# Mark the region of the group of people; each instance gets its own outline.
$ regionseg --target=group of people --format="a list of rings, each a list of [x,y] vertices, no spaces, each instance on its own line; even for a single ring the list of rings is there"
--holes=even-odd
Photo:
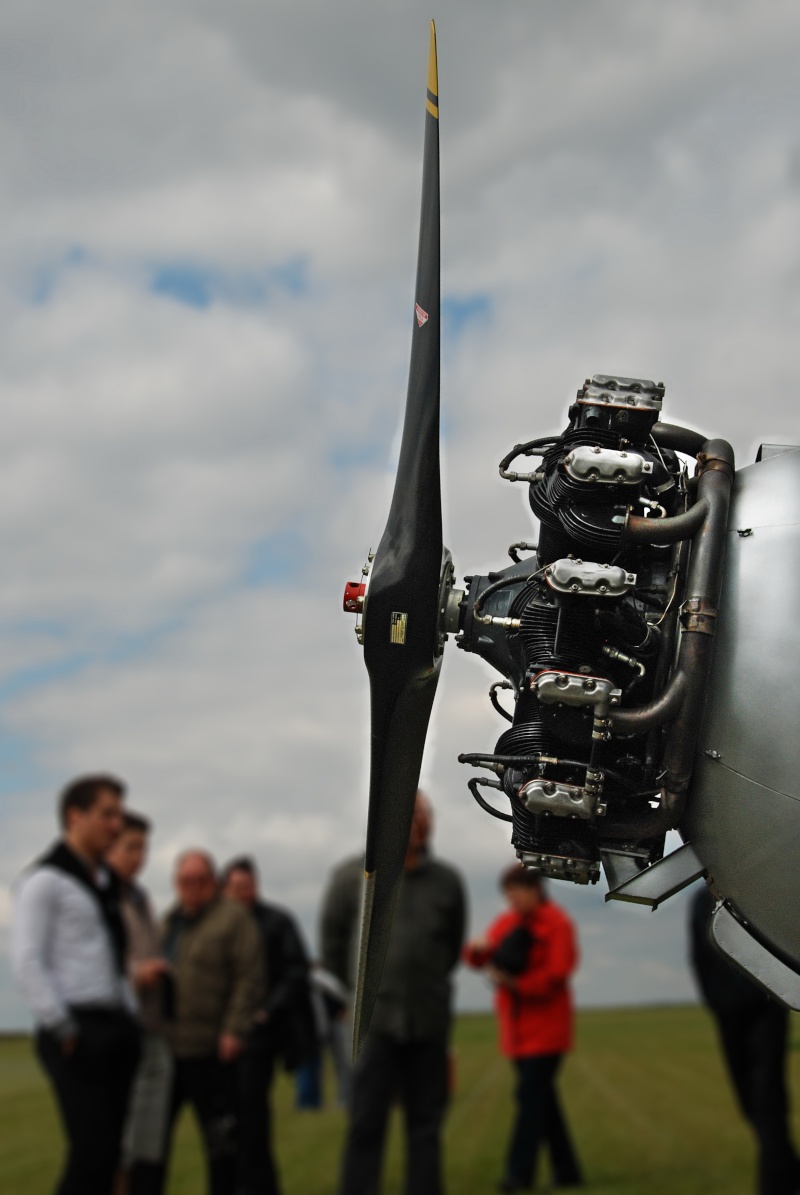
[[[505,1192],[530,1188],[541,1144],[549,1149],[555,1186],[581,1186],[581,1172],[556,1094],[556,1074],[573,1038],[570,978],[578,959],[573,925],[533,874],[515,866],[501,878],[509,909],[482,937],[466,944],[466,898],[460,875],[430,851],[432,812],[426,797],[418,793],[386,964],[370,1031],[351,1074],[341,1055],[353,986],[360,921],[363,859],[350,859],[334,871],[322,906],[320,963],[313,968],[291,915],[261,898],[255,865],[247,856],[232,860],[220,873],[204,850],[185,850],[175,862],[175,902],[158,921],[137,878],[146,860],[150,822],[125,807],[125,785],[114,776],[94,774],[71,782],[59,797],[60,839],[22,877],[17,887],[13,924],[13,970],[35,1016],[37,1055],[52,1084],[67,1139],[66,1161],[57,1189],[60,1195],[151,1195],[165,1190],[172,1131],[181,1108],[191,1104],[203,1138],[210,1195],[277,1195],[280,1189],[272,1138],[270,1088],[277,1064],[314,1075],[320,1047],[320,1003],[335,1034],[348,1114],[339,1185],[340,1195],[378,1195],[388,1114],[396,1101],[403,1105],[407,1144],[406,1191],[415,1195],[442,1195],[441,1131],[452,1082],[449,1041],[452,1008],[451,977],[460,959],[484,971],[496,989],[502,1046],[517,1071],[517,1113],[500,1186]]]
[[[124,808],[124,785],[115,777],[100,775],[80,778],[65,789],[60,800],[61,840],[22,878],[14,909],[13,970],[37,1021],[37,1054],[53,1085],[69,1146],[58,1192],[86,1195],[146,1195],[164,1190],[171,1130],[182,1107],[189,1102],[195,1111],[205,1144],[211,1192],[261,1193],[279,1190],[270,1148],[267,1093],[277,1059],[292,1067],[315,1048],[315,1027],[308,991],[308,959],[290,915],[259,900],[255,867],[248,858],[234,860],[218,875],[212,858],[200,849],[181,853],[174,868],[175,902],[159,924],[137,877],[146,859],[150,822]]]
[[[398,1101],[406,1118],[406,1195],[443,1195],[441,1132],[452,1083],[449,1049],[452,973],[460,960],[484,972],[494,988],[502,1049],[514,1066],[516,1110],[499,1189],[507,1193],[532,1189],[541,1152],[548,1153],[554,1188],[582,1187],[582,1172],[556,1090],[559,1067],[573,1043],[572,976],[579,961],[575,928],[536,873],[515,864],[499,881],[508,908],[481,936],[466,943],[466,895],[458,871],[431,853],[432,808],[423,793],[417,797],[386,963],[369,1034],[352,1072],[346,1054],[349,1005],[354,982],[362,895],[363,858],[350,859],[334,871],[322,906],[320,964],[311,965],[294,920],[285,910],[260,898],[257,869],[250,857],[235,858],[219,872],[207,851],[186,850],[174,867],[175,901],[159,922],[137,878],[146,861],[150,822],[125,807],[125,785],[110,774],[73,780],[59,797],[60,838],[22,877],[16,893],[12,947],[15,976],[35,1016],[37,1055],[53,1086],[68,1144],[59,1195],[160,1195],[165,1187],[172,1131],[181,1108],[192,1105],[203,1138],[210,1195],[280,1195],[273,1145],[269,1091],[278,1064],[300,1073],[299,1106],[316,1106],[322,1025],[332,1046],[348,1120],[338,1195],[378,1195],[388,1115]],[[757,1138],[759,1195],[795,1195],[800,1188],[800,1164],[789,1134],[789,1103],[785,1077],[787,1014],[712,951],[706,930],[714,899],[705,887],[691,906],[692,959],[700,988],[714,1016],[738,1101]]]

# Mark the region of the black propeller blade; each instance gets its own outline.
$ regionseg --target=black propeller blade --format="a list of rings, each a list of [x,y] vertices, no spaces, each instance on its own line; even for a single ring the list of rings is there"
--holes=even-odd
[[[371,760],[369,809],[365,866],[366,886],[355,1010],[354,1049],[359,1051],[370,1024],[388,946],[393,914],[402,876],[426,734],[441,663],[441,647],[438,641],[439,594],[443,557],[439,454],[440,354],[440,248],[438,87],[435,27],[431,22],[425,129],[422,202],[410,372],[400,456],[389,517],[372,566],[364,610],[363,639],[371,692]]]

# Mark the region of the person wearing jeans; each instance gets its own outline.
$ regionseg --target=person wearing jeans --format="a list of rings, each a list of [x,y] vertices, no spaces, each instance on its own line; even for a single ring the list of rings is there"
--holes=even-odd
[[[583,1186],[581,1170],[559,1100],[556,1079],[565,1053],[573,1047],[573,1012],[569,982],[578,962],[574,925],[563,910],[547,898],[541,876],[517,864],[502,874],[501,887],[510,909],[491,925],[483,937],[470,942],[463,953],[467,964],[485,971],[494,984],[503,1053],[511,1059],[516,1072],[516,1113],[506,1157],[505,1172],[498,1189],[507,1193],[532,1188],[541,1144],[545,1143],[550,1157],[555,1188]]]
[[[464,937],[466,905],[462,881],[455,869],[431,855],[428,845],[432,827],[432,811],[425,795],[418,792],[386,962],[370,1029],[352,1074],[348,1128],[341,1167],[339,1195],[378,1195],[388,1116],[396,1097],[402,1105],[406,1125],[407,1161],[404,1190],[409,1195],[443,1195],[441,1135],[448,1099],[448,1051],[452,1001],[451,975],[457,965]],[[336,870],[324,902],[322,920],[322,960],[325,967],[344,984],[352,985],[364,861],[356,858]]]
[[[174,994],[173,1014],[164,1027],[174,1058],[174,1075],[169,1120],[172,1127],[184,1103],[193,1106],[205,1145],[210,1195],[235,1195],[238,1179],[236,1062],[242,1056],[255,1014],[264,997],[264,955],[255,921],[239,903],[221,898],[214,862],[206,852],[192,849],[179,856],[174,875],[177,900],[162,924],[162,952],[171,966]]]
[[[254,1016],[254,1021],[244,1049],[236,1064],[240,1195],[280,1195],[281,1186],[272,1137],[271,1089],[278,1064],[282,1063],[288,1071],[294,1070],[314,1049],[315,1029],[309,991],[309,961],[299,930],[288,911],[260,897],[257,864],[248,856],[240,856],[229,863],[224,870],[223,892],[226,898],[243,906],[253,919],[258,929],[269,986]]]
[[[23,877],[14,909],[12,954],[15,977],[35,1016],[37,1055],[52,1084],[68,1142],[67,1159],[57,1190],[58,1195],[109,1195],[119,1161],[121,1142],[131,1087],[139,1056],[140,1038],[136,1001],[125,971],[126,937],[119,905],[120,894],[117,879],[103,864],[104,855],[121,832],[124,785],[114,777],[96,774],[73,781],[60,796],[60,818],[64,837]]]

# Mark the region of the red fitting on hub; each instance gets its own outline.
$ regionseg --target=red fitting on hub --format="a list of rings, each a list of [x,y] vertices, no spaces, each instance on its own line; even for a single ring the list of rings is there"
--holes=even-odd
[[[348,581],[345,586],[343,602],[343,608],[345,612],[354,613],[359,613],[363,608],[366,589],[366,582],[360,582]]]

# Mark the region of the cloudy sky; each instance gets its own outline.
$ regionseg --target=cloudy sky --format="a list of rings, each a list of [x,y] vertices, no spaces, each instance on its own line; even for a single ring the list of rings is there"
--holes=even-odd
[[[340,593],[383,530],[405,389],[417,235],[428,17],[437,17],[440,55],[444,328],[442,381],[446,536],[460,575],[502,565],[508,543],[535,535],[520,492],[497,479],[496,462],[514,442],[561,428],[573,390],[589,372],[618,372],[666,381],[665,418],[729,437],[746,464],[761,440],[800,443],[796,339],[800,308],[800,8],[789,0],[512,0],[377,4],[359,0],[162,0],[158,3],[32,0],[0,11],[0,765],[0,955],[5,959],[13,877],[54,835],[54,792],[74,772],[107,767],[129,780],[132,803],[158,825],[147,879],[163,904],[174,852],[190,844],[257,855],[268,891],[296,910],[312,938],[318,897],[331,864],[359,848],[366,819],[367,679]],[[481,814],[470,800],[457,752],[490,748],[499,733],[483,665],[450,648],[423,772],[437,808],[437,848],[469,877],[475,929],[495,912],[494,876],[511,858],[505,827]],[[585,1003],[680,999],[693,994],[684,963],[684,902],[651,913],[603,903],[603,892],[558,889],[581,922],[585,961],[578,992]],[[0,1026],[24,1024],[25,1014],[0,960]],[[463,985],[462,1004],[486,1001],[479,981]]]

